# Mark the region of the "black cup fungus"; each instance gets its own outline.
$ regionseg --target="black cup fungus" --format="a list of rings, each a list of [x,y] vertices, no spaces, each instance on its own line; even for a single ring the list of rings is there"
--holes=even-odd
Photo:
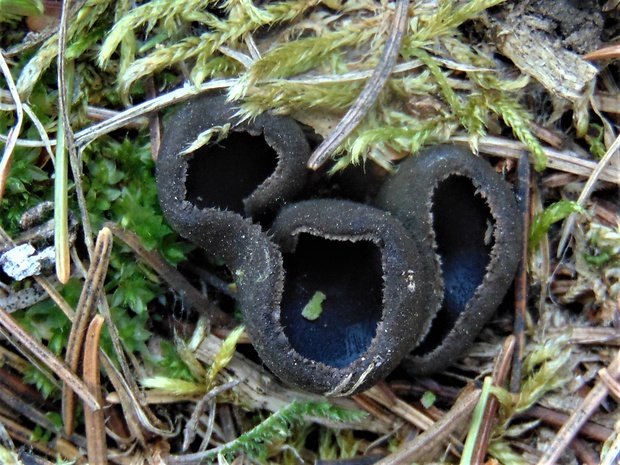
[[[225,211],[233,211],[249,218],[277,208],[300,191],[304,186],[308,173],[305,164],[310,152],[309,146],[300,127],[291,118],[265,113],[253,119],[241,121],[236,115],[238,108],[226,101],[225,95],[204,95],[182,104],[166,122],[157,165],[159,197],[163,206],[175,206],[167,210],[173,217],[180,202],[185,200],[200,210],[210,208]],[[215,131],[208,143],[192,145],[210,130]]]
[[[437,146],[424,151],[417,157],[410,157],[400,164],[397,173],[387,180],[377,197],[377,205],[390,212],[401,221],[412,235],[428,244],[424,249],[440,266],[444,297],[430,330],[422,342],[404,361],[404,365],[412,374],[427,374],[441,370],[462,356],[499,305],[511,284],[520,258],[523,227],[514,196],[508,185],[489,163],[467,151],[453,146]]]
[[[221,260],[229,270],[237,287],[236,300],[240,308],[260,308],[268,312],[278,306],[283,271],[281,253],[258,224],[252,224],[250,217],[275,209],[303,188],[307,175],[305,163],[309,155],[309,148],[301,130],[292,119],[266,113],[250,121],[240,121],[235,115],[237,109],[222,95],[208,95],[198,97],[183,104],[166,121],[156,168],[156,177],[160,204],[167,219],[180,234],[203,249],[212,257]],[[198,146],[193,144],[213,128],[224,133],[213,134],[212,142]]]
[[[366,205],[340,200],[310,200],[286,206],[276,218],[268,235],[251,219],[279,208],[303,188],[307,175],[305,164],[310,152],[301,130],[292,119],[265,114],[251,121],[239,121],[234,107],[220,95],[199,97],[184,104],[167,121],[157,164],[157,184],[162,209],[168,220],[182,235],[225,264],[237,286],[236,299],[255,348],[267,366],[284,381],[313,392],[335,396],[351,395],[372,386],[404,360],[405,367],[413,374],[436,372],[461,357],[503,298],[513,278],[520,255],[523,229],[513,196],[507,184],[487,162],[453,146],[435,147],[404,161],[379,192],[376,204],[394,215]],[[196,144],[210,129],[220,134],[206,144]]]
[[[387,375],[425,334],[431,319],[427,312],[427,304],[437,307],[440,296],[434,281],[438,274],[433,263],[418,252],[415,243],[400,223],[378,209],[353,202],[323,199],[302,202],[285,207],[272,225],[273,240],[279,245],[283,255],[284,270],[281,301],[277,311],[269,311],[265,308],[249,309],[244,314],[248,332],[259,355],[270,369],[284,380],[310,391],[335,396],[351,395],[369,387]]]

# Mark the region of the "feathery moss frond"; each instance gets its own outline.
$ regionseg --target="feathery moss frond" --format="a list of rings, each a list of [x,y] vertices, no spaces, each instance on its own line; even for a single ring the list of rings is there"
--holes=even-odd
[[[500,461],[501,464],[520,465],[528,465],[530,462],[523,457],[522,453],[515,452],[510,446],[507,441],[494,439],[490,443],[488,449],[488,453],[493,457]]]
[[[540,344],[523,361],[523,380],[517,401],[513,404],[511,395],[500,388],[494,388],[496,397],[500,401],[502,416],[505,420],[500,426],[501,430],[507,427],[512,417],[528,409],[545,394],[565,386],[571,375],[569,368],[569,364],[571,357],[571,349],[568,345],[568,337],[559,337],[547,340]]]
[[[190,75],[192,82],[199,83],[211,78],[223,78],[236,76],[242,71],[243,67],[241,63],[225,55],[216,55],[210,56],[205,53],[200,53],[197,58],[196,63]]]
[[[254,117],[266,110],[272,110],[276,113],[286,114],[303,109],[308,110],[322,110],[334,112],[342,112],[352,104],[363,86],[363,82],[357,81],[316,84],[302,83],[283,79],[269,82],[261,85],[254,89],[242,103],[240,112],[243,117]]]
[[[119,86],[122,94],[127,95],[130,85],[145,76],[151,75],[182,61],[201,56],[201,66],[221,45],[233,46],[241,41],[246,34],[264,26],[273,26],[281,22],[290,21],[314,6],[317,2],[297,1],[282,2],[267,5],[263,8],[256,7],[250,2],[243,0],[227,1],[224,6],[229,15],[225,21],[204,9],[214,2],[207,0],[193,0],[189,5],[185,2],[171,2],[167,0],[156,0],[140,6],[116,23],[110,34],[104,42],[99,55],[99,66],[104,66],[114,52],[131,31],[146,24],[148,34],[160,21],[168,35],[173,36],[175,22],[171,18],[180,17],[188,11],[200,11],[203,24],[209,31],[197,37],[185,37],[178,41],[155,50],[150,54],[135,61],[119,78]],[[195,77],[208,77],[209,71],[191,73]]]
[[[522,381],[518,396],[515,402],[515,397],[503,388],[493,387],[493,393],[500,403],[500,421],[495,428],[494,436],[489,446],[489,453],[504,463],[521,463],[505,438],[520,434],[535,426],[536,422],[523,423],[515,426],[511,426],[514,417],[530,408],[547,393],[564,387],[572,377],[570,365],[572,351],[568,343],[568,337],[564,336],[546,340],[536,346],[534,350],[527,355],[523,362]]]
[[[219,142],[227,137],[231,126],[230,122],[223,125],[217,125],[206,130],[199,134],[193,142],[179,153],[179,155],[185,155],[196,151],[200,148],[210,143],[213,138],[215,138],[215,143]]]
[[[172,46],[156,50],[146,57],[135,60],[127,69],[123,74],[119,80],[119,90],[122,95],[126,96],[132,84],[146,76],[151,75],[182,61],[190,59],[199,54],[204,54],[210,57],[215,51],[216,44],[213,42],[213,33],[206,33],[199,37],[189,37],[182,40]]]
[[[425,51],[421,49],[416,49],[411,51],[411,56],[420,59],[427,67],[442,91],[444,97],[453,110],[458,114],[462,113],[462,105],[456,92],[451,88],[438,63]]]
[[[410,52],[414,48],[421,46],[426,42],[430,40],[446,34],[453,34],[456,29],[465,22],[472,19],[486,9],[499,4],[505,0],[473,0],[464,4],[458,8],[454,8],[454,2],[450,0],[441,0],[432,15],[426,16],[423,13],[420,19],[422,25],[410,36],[406,38],[403,43],[403,47],[406,52]]]
[[[160,20],[163,20],[165,24],[170,24],[176,18],[186,11],[199,10],[204,9],[214,2],[214,0],[190,0],[186,2],[176,2],[168,0],[155,0],[140,5],[121,17],[115,24],[102,46],[99,55],[99,65],[104,67],[114,52],[125,38],[129,35],[134,33],[136,29],[146,24],[145,36],[149,34]],[[219,21],[217,17],[211,13],[207,13],[213,22]],[[171,29],[169,26],[164,29]]]
[[[329,56],[343,47],[350,46],[360,46],[371,40],[375,33],[371,30],[361,30],[357,31],[345,30],[340,30],[326,33],[320,36],[303,38],[279,45],[271,49],[252,65],[242,77],[237,85],[232,87],[229,92],[230,98],[235,100],[245,97],[249,88],[254,85],[257,81],[272,78],[285,78],[317,66]]]
[[[442,118],[438,117],[429,121],[423,121],[411,118],[410,117],[408,125],[396,126],[388,126],[359,131],[349,149],[353,162],[363,157],[370,147],[379,144],[387,144],[393,149],[399,152],[408,152],[415,153],[432,139],[437,140],[441,140],[440,134],[445,133],[444,129],[447,122]]]
[[[322,402],[306,402],[302,403],[294,402],[272,415],[248,432],[243,434],[236,439],[224,445],[211,450],[200,456],[204,460],[213,460],[220,455],[229,457],[238,452],[242,452],[264,464],[267,457],[267,445],[284,440],[290,436],[293,427],[302,424],[307,418],[322,418],[337,422],[354,422],[361,421],[366,414],[360,411],[349,410],[335,406],[326,401]]]
[[[170,378],[162,376],[156,376],[154,377],[146,378],[141,381],[142,386],[146,388],[154,389],[174,395],[181,396],[204,394],[205,390],[204,384],[190,381],[183,380],[176,378]]]
[[[236,346],[239,339],[242,335],[245,329],[243,325],[234,329],[224,341],[209,370],[206,377],[206,383],[209,388],[212,386],[218,373],[230,362],[236,350]]]
[[[503,118],[504,122],[512,129],[517,138],[527,146],[533,156],[535,169],[541,171],[546,168],[547,158],[540,143],[532,133],[527,122],[532,120],[532,116],[518,103],[516,99],[503,92],[495,92],[487,91],[485,95],[488,107],[493,111]]]

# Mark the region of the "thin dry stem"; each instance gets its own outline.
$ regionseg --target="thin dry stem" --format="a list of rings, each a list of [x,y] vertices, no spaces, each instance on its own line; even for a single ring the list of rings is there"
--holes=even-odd
[[[589,160],[582,159],[570,150],[563,151],[547,148],[542,148],[548,159],[548,167],[556,170],[583,176],[591,176],[595,171],[597,167],[597,163]],[[528,150],[524,143],[517,141],[491,136],[486,136],[479,139],[479,151],[490,155],[513,159],[518,159]],[[620,178],[620,170],[608,166],[602,168],[598,176],[599,180],[617,183]],[[467,136],[455,136],[450,139],[450,141],[469,148],[469,140]]]
[[[323,141],[311,156],[308,162],[308,167],[313,170],[320,168],[329,158],[333,152],[356,128],[372,107],[387,82],[399,53],[400,47],[407,25],[407,20],[409,0],[396,0],[391,30],[378,64],[369,80],[354,103],[326,140]]]
[[[620,135],[618,135],[613,143],[602,158],[598,163],[590,176],[577,201],[578,204],[583,206],[585,202],[589,197],[592,192],[595,183],[598,179],[602,179],[602,173],[614,155],[620,156]],[[562,232],[557,251],[557,258],[561,257],[564,253],[576,219],[576,214],[571,214],[568,219],[564,222]],[[616,174],[616,178],[611,182],[614,182],[620,186],[620,174]]]
[[[577,435],[581,427],[595,411],[610,392],[607,385],[602,379],[597,382],[577,409],[570,417],[557,434],[539,461],[537,465],[551,465],[555,464],[572,439]],[[620,376],[620,352],[618,352],[612,362],[607,369],[608,373],[612,378],[617,380]]]
[[[0,68],[8,86],[12,98],[15,104],[16,118],[16,123],[10,130],[7,137],[7,141],[4,148],[2,159],[0,162],[0,203],[2,200],[10,170],[14,151],[23,121],[23,110],[20,98],[9,68],[4,58],[3,53],[0,53]]]

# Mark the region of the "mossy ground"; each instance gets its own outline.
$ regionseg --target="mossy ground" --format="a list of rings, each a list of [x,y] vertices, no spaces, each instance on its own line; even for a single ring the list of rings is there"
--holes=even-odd
[[[154,0],[137,4],[123,0],[73,1],[63,53],[68,65],[64,80],[57,77],[58,35],[55,28],[32,35],[33,20],[23,18],[40,4],[0,0],[0,41],[4,65],[0,79],[0,146],[5,152],[0,176],[6,176],[0,212],[5,241],[23,236],[22,214],[53,198],[59,154],[54,141],[61,130],[58,89],[64,89],[74,143],[66,146],[72,169],[65,195],[77,225],[68,220],[69,231],[55,231],[70,238],[72,278],[63,286],[54,281],[53,269],[45,270],[52,287],[30,279],[17,282],[2,274],[1,307],[14,309],[28,295],[39,296],[11,314],[32,338],[18,341],[5,332],[1,344],[0,423],[4,430],[0,461],[20,464],[36,457],[97,463],[106,455],[112,463],[179,462],[184,438],[189,452],[205,450],[204,459],[288,463],[393,453],[412,432],[427,428],[453,406],[459,391],[477,389],[478,381],[489,374],[500,345],[512,334],[525,341],[520,372],[508,392],[495,390],[501,408],[472,422],[466,417],[450,442],[477,428],[494,428],[489,444],[466,448],[466,454],[488,451],[488,458],[506,464],[535,463],[559,428],[616,355],[618,307],[620,300],[620,231],[618,155],[601,173],[590,194],[575,203],[598,162],[617,139],[620,103],[617,60],[586,62],[581,55],[618,40],[620,11],[617,2],[586,2],[574,16],[592,18],[591,33],[577,37],[590,49],[575,52],[579,43],[557,35],[565,23],[548,11],[535,12],[535,3],[494,0],[413,2],[398,62],[378,101],[333,156],[332,172],[352,164],[375,163],[384,168],[427,145],[451,141],[492,156],[498,168],[514,179],[514,159],[527,154],[537,172],[533,177],[531,206],[533,221],[524,327],[513,330],[510,311],[500,312],[466,359],[448,372],[417,381],[397,372],[386,385],[350,400],[332,402],[281,386],[263,368],[243,355],[252,356],[242,333],[210,326],[190,308],[187,280],[171,290],[160,255],[176,266],[196,252],[167,225],[159,208],[153,171],[160,121],[173,103],[219,88],[240,101],[242,114],[249,118],[266,110],[292,115],[323,138],[351,106],[378,62],[391,22],[393,4],[386,1],[295,0],[276,2],[189,0]],[[82,290],[95,284],[85,279],[97,233],[109,223],[136,234],[115,240],[102,289],[116,331],[104,330],[100,345],[112,359],[102,372],[105,424],[78,413],[77,434],[64,439],[60,377],[31,353],[37,342],[64,359],[71,325],[66,309],[77,310]],[[568,463],[586,463],[591,456],[612,463],[617,453],[617,401],[611,396],[598,407],[585,432],[575,440],[562,458]],[[437,445],[415,460],[458,462],[461,448]],[[569,251],[556,258],[562,225],[577,211]],[[513,25],[514,17],[532,41],[523,44]],[[532,56],[546,57],[552,71],[533,65]],[[114,351],[115,332],[121,339],[123,356]],[[39,233],[38,248],[55,242]],[[47,2],[46,13],[54,23],[54,2]],[[183,431],[187,423],[195,425],[195,436]],[[426,414],[426,420],[412,414],[413,407]],[[94,446],[97,433],[107,439]]]

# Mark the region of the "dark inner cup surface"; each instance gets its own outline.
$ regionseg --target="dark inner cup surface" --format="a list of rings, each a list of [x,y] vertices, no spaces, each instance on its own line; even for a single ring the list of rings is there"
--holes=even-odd
[[[444,295],[442,306],[433,322],[431,329],[420,346],[415,349],[414,354],[423,354],[431,351],[438,347],[453,328],[458,318],[474,295],[485,275],[493,245],[493,230],[494,224],[490,210],[484,199],[477,193],[475,187],[467,177],[454,175],[442,181],[434,191],[432,206],[433,227],[436,235],[437,252],[441,259],[441,270],[444,282]]]
[[[245,132],[231,132],[226,139],[215,144],[210,144],[203,146],[188,156],[188,171],[186,180],[187,200],[199,208],[219,208],[223,210],[229,210],[244,215],[244,200],[248,197],[274,172],[278,162],[276,153],[266,142],[263,136],[253,136]]]
[[[377,326],[382,316],[382,301],[383,287],[381,253],[377,246],[369,241],[351,242],[325,239],[307,234],[300,234],[295,252],[284,254],[285,284],[281,307],[281,324],[292,347],[301,355],[311,360],[318,361],[337,368],[344,368],[359,357],[370,345],[376,334]],[[302,315],[302,311],[317,292],[322,292],[326,297],[321,305],[322,311],[313,322]]]

